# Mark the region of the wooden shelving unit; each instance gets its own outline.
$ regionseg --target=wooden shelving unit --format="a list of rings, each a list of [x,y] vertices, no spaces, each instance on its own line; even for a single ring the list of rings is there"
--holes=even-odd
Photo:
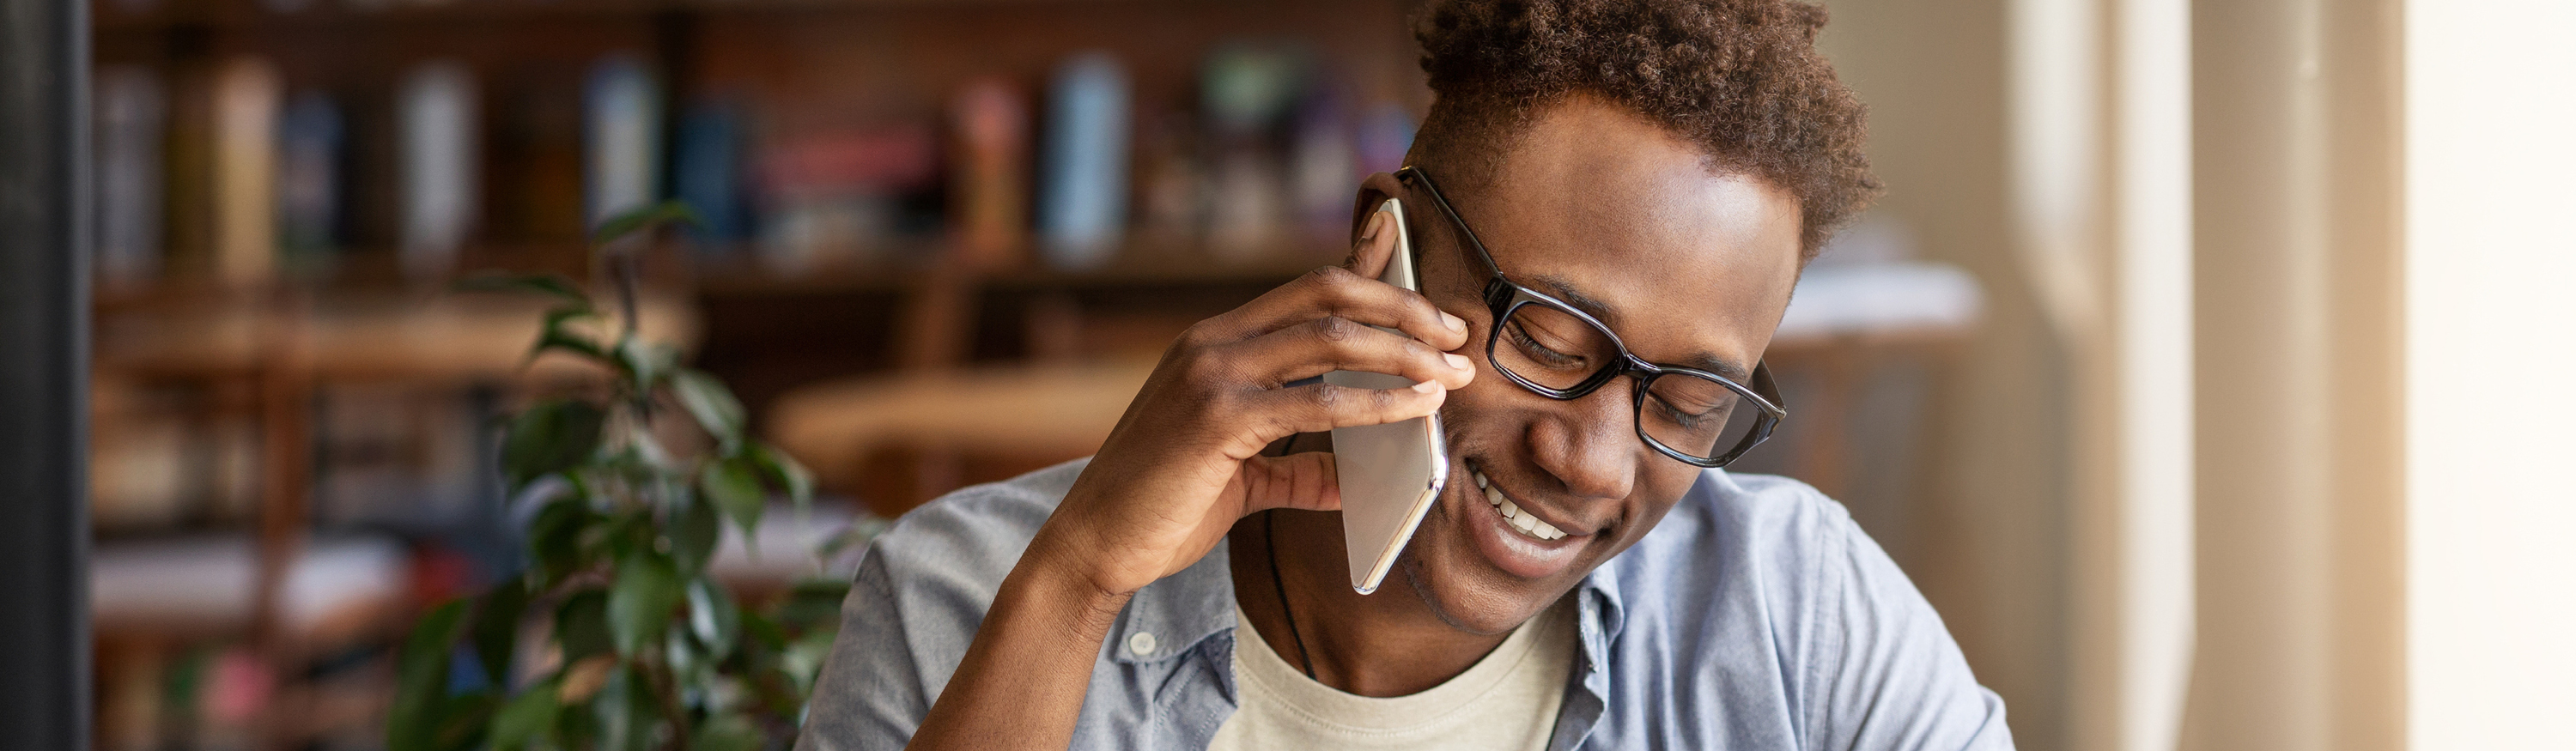
[[[194,748],[208,741],[198,705],[137,710],[124,701],[165,696],[192,670],[220,670],[224,659],[182,660],[213,645],[247,645],[269,687],[258,715],[219,730],[214,745],[257,748],[364,747],[388,687],[387,649],[421,601],[472,583],[467,557],[409,528],[375,529],[411,545],[399,592],[322,640],[287,627],[280,607],[308,550],[342,544],[317,532],[316,486],[336,456],[325,428],[334,390],[357,385],[414,391],[496,412],[536,391],[579,387],[585,374],[548,365],[524,372],[518,356],[533,337],[534,303],[446,295],[444,280],[407,280],[396,260],[395,83],[425,60],[454,60],[476,74],[483,222],[456,267],[590,274],[582,217],[582,91],[589,67],[610,54],[640,58],[661,82],[667,124],[688,104],[721,98],[751,110],[755,142],[905,124],[943,132],[956,91],[995,77],[1022,91],[1042,128],[1047,79],[1058,62],[1085,50],[1108,50],[1127,70],[1140,132],[1195,109],[1209,53],[1234,43],[1298,50],[1351,101],[1394,103],[1418,115],[1426,101],[1406,21],[1413,0],[383,0],[381,9],[343,0],[96,0],[93,48],[97,63],[153,69],[172,90],[171,178],[202,179],[183,163],[204,157],[202,119],[183,98],[219,63],[249,54],[273,62],[289,92],[327,91],[349,119],[347,225],[329,267],[246,288],[209,283],[203,196],[170,201],[165,279],[133,289],[102,288],[98,295],[100,394],[174,393],[180,397],[103,406],[101,441],[120,439],[113,420],[188,411],[177,431],[246,425],[250,498],[233,510],[102,532],[105,545],[214,539],[249,558],[248,607],[216,621],[161,617],[102,619],[102,749]],[[1264,246],[1220,254],[1198,235],[1138,223],[1110,261],[1090,269],[1056,270],[1031,255],[994,269],[960,263],[939,216],[832,264],[786,272],[746,236],[705,243],[674,235],[648,257],[654,327],[692,345],[694,363],[731,383],[762,430],[794,450],[815,435],[827,490],[889,514],[945,490],[1080,454],[1173,334],[1346,254],[1337,228],[1294,218]],[[1957,329],[1784,340],[1772,352],[1775,368],[1816,390],[1794,409],[1807,436],[1779,466],[1830,487],[1854,465],[1848,445],[1869,426],[1808,416],[1851,410],[1879,368],[1944,359]],[[995,419],[1055,419],[1022,431],[1047,443],[994,452],[937,440],[938,400],[973,400],[967,411]],[[506,532],[484,529],[491,550],[510,550]]]
[[[101,619],[102,749],[367,747],[388,689],[387,652],[423,599],[470,584],[476,564],[414,527],[361,526],[405,551],[392,596],[351,599],[363,607],[319,633],[286,616],[300,566],[355,550],[317,512],[324,477],[349,449],[331,447],[337,395],[356,388],[492,412],[546,389],[579,388],[586,375],[551,364],[519,369],[535,320],[532,302],[447,295],[444,280],[407,279],[394,255],[398,212],[396,86],[424,60],[454,60],[475,74],[480,109],[481,223],[455,268],[590,274],[581,216],[581,95],[590,66],[611,54],[639,58],[661,83],[667,124],[691,103],[722,98],[756,114],[754,141],[910,122],[943,132],[952,95],[971,81],[996,77],[1018,87],[1040,121],[1049,73],[1071,53],[1106,49],[1127,69],[1140,122],[1195,109],[1202,64],[1212,50],[1235,41],[1301,50],[1354,99],[1423,106],[1402,0],[468,0],[369,3],[362,0],[95,0],[94,62],[153,70],[170,92],[169,180],[204,180],[206,105],[189,99],[221,63],[250,55],[272,63],[288,93],[326,92],[347,118],[345,223],[330,262],[247,287],[211,282],[206,197],[171,194],[161,280],[97,290],[98,358],[104,440],[120,451],[181,434],[191,447],[233,434],[234,489],[216,489],[196,458],[181,478],[191,510],[102,530],[102,550],[217,555],[249,570],[242,608],[202,619],[142,609]],[[945,231],[914,227],[865,254],[870,262],[790,273],[766,262],[750,237],[705,244],[676,235],[647,262],[660,328],[693,345],[694,362],[731,382],[761,421],[780,394],[834,379],[1089,362],[1157,348],[1176,331],[1342,255],[1337,243],[1299,228],[1229,263],[1195,240],[1138,230],[1104,266],[1057,271],[1036,260],[972,271],[950,262]],[[980,477],[985,470],[917,452],[888,460],[887,482],[843,481],[829,490],[857,495],[917,492]],[[226,718],[211,693],[245,680],[263,686],[254,716]],[[371,455],[422,449],[374,446]]]

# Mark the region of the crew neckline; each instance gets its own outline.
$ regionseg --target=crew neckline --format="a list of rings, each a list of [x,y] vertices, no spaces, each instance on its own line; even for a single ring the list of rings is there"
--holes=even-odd
[[[1370,697],[1349,693],[1312,679],[1273,650],[1237,603],[1233,609],[1237,624],[1238,680],[1254,682],[1279,699],[1278,706],[1304,721],[1348,732],[1382,734],[1436,727],[1456,713],[1471,707],[1504,684],[1504,679],[1542,651],[1540,641],[1547,633],[1573,639],[1568,602],[1561,600],[1515,629],[1503,642],[1460,674],[1421,692],[1395,697]]]

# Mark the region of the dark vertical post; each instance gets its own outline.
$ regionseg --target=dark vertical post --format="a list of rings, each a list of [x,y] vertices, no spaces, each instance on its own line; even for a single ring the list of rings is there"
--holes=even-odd
[[[0,749],[87,749],[91,712],[87,563],[89,532],[87,521],[88,228],[88,20],[85,0],[0,0]]]

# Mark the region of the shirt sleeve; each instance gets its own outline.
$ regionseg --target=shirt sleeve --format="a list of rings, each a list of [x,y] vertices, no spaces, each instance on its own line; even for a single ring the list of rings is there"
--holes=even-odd
[[[1818,546],[1824,599],[1818,603],[1815,691],[1810,697],[1814,748],[1833,750],[2010,751],[2013,747],[2001,698],[1979,684],[1938,614],[1882,549],[1845,516],[1826,528],[1827,544]]]
[[[914,734],[933,700],[926,694],[920,668],[899,613],[890,576],[881,553],[873,549],[863,558],[841,610],[840,638],[836,638],[808,704],[808,715],[795,748],[799,751],[852,751],[903,748]]]

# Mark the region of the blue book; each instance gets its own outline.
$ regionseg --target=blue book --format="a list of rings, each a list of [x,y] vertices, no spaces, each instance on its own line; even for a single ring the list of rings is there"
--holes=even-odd
[[[1060,268],[1077,269],[1098,266],[1114,254],[1124,237],[1131,133],[1129,79],[1117,62],[1104,52],[1086,52],[1070,58],[1059,67],[1054,80],[1045,136],[1037,212],[1037,230],[1046,259]]]
[[[739,107],[729,102],[711,101],[694,106],[678,125],[673,171],[674,195],[698,212],[704,223],[692,230],[708,252],[723,252],[745,237],[747,224],[742,194],[743,126]]]

